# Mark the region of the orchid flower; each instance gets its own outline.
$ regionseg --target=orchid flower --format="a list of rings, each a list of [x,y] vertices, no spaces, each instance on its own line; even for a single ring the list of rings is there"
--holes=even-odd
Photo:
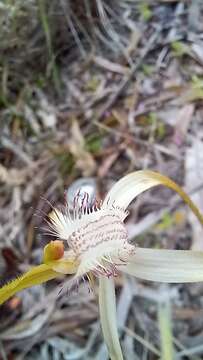
[[[54,209],[49,217],[50,221],[51,233],[57,236],[59,240],[52,241],[45,246],[44,251],[43,263],[33,268],[18,278],[12,281],[0,289],[0,305],[16,293],[21,290],[47,281],[59,277],[62,273],[71,275],[71,286],[78,283],[80,279],[87,278],[91,286],[95,277],[99,279],[99,304],[101,324],[105,341],[111,360],[122,360],[123,356],[120,345],[116,322],[116,305],[114,279],[121,272],[132,275],[140,279],[171,283],[203,281],[203,252],[199,251],[181,250],[148,249],[134,246],[128,242],[128,236],[124,221],[128,215],[127,208],[133,199],[146,190],[158,185],[163,185],[176,191],[189,206],[203,225],[203,216],[183,190],[178,185],[168,178],[158,173],[146,170],[142,170],[126,175],[113,186],[106,196],[102,204],[88,207],[87,197],[84,197],[82,203],[76,198],[73,214],[66,205],[63,210]]]

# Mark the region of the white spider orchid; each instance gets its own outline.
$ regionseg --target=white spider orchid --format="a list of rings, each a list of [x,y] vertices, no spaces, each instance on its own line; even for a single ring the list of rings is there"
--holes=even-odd
[[[164,185],[176,191],[190,207],[203,225],[203,217],[190,199],[180,187],[168,178],[155,172],[145,170],[134,172],[124,177],[113,186],[100,206],[89,209],[84,196],[82,204],[76,201],[74,213],[70,214],[68,206],[62,212],[55,208],[50,217],[51,230],[62,241],[56,240],[45,246],[43,264],[35,267],[17,279],[0,289],[0,304],[4,302],[17,292],[25,288],[45,282],[64,274],[73,274],[71,284],[84,277],[88,279],[91,285],[94,275],[99,279],[99,303],[101,323],[104,337],[110,356],[112,360],[122,360],[123,358],[118,335],[116,321],[116,307],[114,279],[120,272],[126,273],[142,279],[170,283],[203,281],[203,252],[199,251],[165,250],[149,249],[136,247],[128,242],[128,236],[124,221],[128,214],[126,210],[131,201],[139,194],[157,185]],[[64,244],[65,240],[68,244],[68,250],[64,252]]]

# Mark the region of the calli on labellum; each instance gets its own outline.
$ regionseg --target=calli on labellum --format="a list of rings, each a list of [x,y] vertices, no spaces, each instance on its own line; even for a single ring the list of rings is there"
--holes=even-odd
[[[128,236],[124,221],[128,215],[127,208],[133,199],[146,190],[158,185],[163,185],[176,191],[189,206],[203,225],[203,216],[183,190],[170,179],[156,172],[145,170],[127,174],[113,186],[106,196],[102,204],[88,207],[88,194],[83,197],[82,202],[78,200],[79,193],[75,200],[74,212],[70,213],[68,205],[64,207],[63,211],[54,208],[50,216],[50,232],[62,240],[51,241],[44,249],[43,263],[33,268],[18,278],[12,281],[0,289],[0,305],[16,293],[21,290],[47,281],[58,277],[62,274],[72,274],[71,284],[77,283],[82,278],[86,277],[91,285],[94,277],[99,278],[99,306],[101,323],[105,342],[112,360],[123,360],[116,323],[116,305],[114,279],[121,272],[129,274],[141,279],[170,283],[203,281],[203,251],[161,250],[136,247],[128,242]],[[67,250],[64,251],[64,246],[67,242]]]

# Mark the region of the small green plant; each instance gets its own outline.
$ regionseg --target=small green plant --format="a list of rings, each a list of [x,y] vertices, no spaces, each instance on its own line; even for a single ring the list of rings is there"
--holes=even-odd
[[[199,89],[203,90],[203,78],[196,76],[198,75],[193,75],[192,78],[192,87],[195,89]]]
[[[157,117],[156,113],[152,112],[150,112],[147,118],[149,124],[150,124],[152,129],[151,134],[151,138],[157,138],[157,140],[161,141],[165,137],[166,131],[165,124],[157,118]]]
[[[86,138],[86,142],[85,146],[86,150],[94,154],[98,153],[102,148],[102,139],[100,134],[96,133],[93,133]]]
[[[146,22],[150,20],[153,15],[152,10],[151,10],[149,5],[147,3],[143,2],[142,1],[139,5],[139,10],[140,14],[144,21],[146,21]]]
[[[144,75],[149,76],[151,76],[153,74],[154,70],[154,66],[152,65],[147,64],[143,64],[142,66],[142,70],[144,74]]]
[[[56,154],[55,153],[55,158],[56,158],[59,165],[59,170],[63,178],[71,174],[74,168],[75,161],[73,156],[71,153],[67,152],[60,152]]]
[[[189,47],[184,43],[180,41],[175,41],[171,43],[171,46],[174,56],[179,57],[183,57],[181,56],[185,55],[189,54]]]

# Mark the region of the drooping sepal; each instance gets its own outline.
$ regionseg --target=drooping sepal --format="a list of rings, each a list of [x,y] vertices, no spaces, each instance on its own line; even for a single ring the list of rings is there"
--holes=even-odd
[[[40,264],[42,265],[36,266],[34,267],[27,272],[3,286],[0,290],[0,304],[4,303],[6,301],[18,292],[24,289],[37,285],[41,284],[47,281],[55,278],[59,276],[60,274],[54,271],[49,265],[45,264]]]

